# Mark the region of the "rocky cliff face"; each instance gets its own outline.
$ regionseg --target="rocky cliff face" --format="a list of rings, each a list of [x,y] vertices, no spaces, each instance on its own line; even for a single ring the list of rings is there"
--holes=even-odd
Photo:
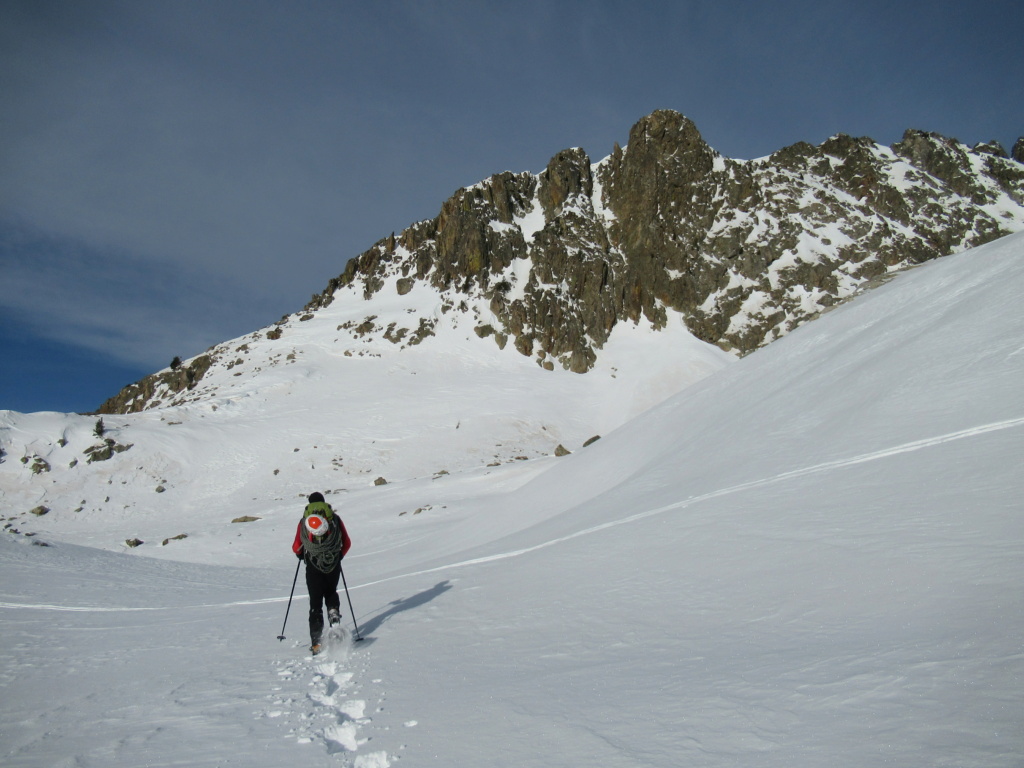
[[[691,331],[703,340],[745,353],[772,341],[891,270],[971,247],[1024,228],[1024,167],[994,142],[972,148],[934,134],[911,130],[891,148],[868,139],[837,135],[817,147],[800,142],[759,161],[725,159],[707,145],[692,122],[676,112],[660,111],[642,119],[631,129],[628,145],[594,166],[581,149],[559,152],[540,175],[503,173],[457,193],[443,205],[440,215],[381,242],[354,260],[311,306],[323,305],[343,286],[359,285],[368,300],[383,284],[383,276],[398,270],[405,279],[428,281],[439,289],[486,295],[496,318],[491,329],[500,344],[508,340],[543,363],[586,372],[616,323],[642,317],[663,324],[668,309],[682,313]]]
[[[630,131],[628,144],[595,165],[580,148],[558,152],[542,173],[502,173],[453,194],[434,219],[419,222],[381,241],[353,260],[303,311],[314,312],[345,293],[371,300],[390,278],[400,293],[426,281],[457,307],[462,296],[486,300],[494,317],[481,319],[476,332],[503,346],[510,343],[548,369],[560,366],[583,374],[591,367],[616,323],[644,318],[658,326],[676,311],[697,337],[743,355],[765,345],[894,270],[972,247],[1024,228],[1024,140],[1017,141],[1012,158],[994,141],[971,148],[939,135],[912,130],[890,148],[865,138],[838,135],[818,146],[800,142],[759,160],[726,159],[711,148],[691,121],[674,111],[658,111],[640,120]],[[146,408],[145,381],[104,405],[103,413]]]

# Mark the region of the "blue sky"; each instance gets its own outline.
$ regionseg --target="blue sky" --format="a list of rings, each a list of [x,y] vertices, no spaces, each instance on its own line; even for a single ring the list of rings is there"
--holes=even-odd
[[[218,342],[253,331],[297,310],[376,240],[436,213],[451,192],[501,171],[540,171],[560,149],[581,145],[596,162],[626,140],[632,123],[655,109],[674,108],[693,119],[709,144],[728,157],[757,158],[800,140],[818,144],[839,131],[893,144],[908,127],[934,131],[971,144],[996,139],[1008,149],[1024,131],[1022,8],[1019,2],[814,2],[399,2],[180,0],[176,2],[3,0],[0,9],[0,409],[90,411],[127,383]]]

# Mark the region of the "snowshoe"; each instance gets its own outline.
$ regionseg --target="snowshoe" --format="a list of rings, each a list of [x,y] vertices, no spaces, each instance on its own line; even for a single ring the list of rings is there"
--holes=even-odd
[[[336,624],[340,622],[341,618],[339,611],[335,609],[328,609],[328,617],[329,625],[333,627]]]

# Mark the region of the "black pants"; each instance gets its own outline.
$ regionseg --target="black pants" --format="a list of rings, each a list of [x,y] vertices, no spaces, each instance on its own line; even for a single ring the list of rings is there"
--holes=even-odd
[[[314,645],[320,643],[324,627],[323,608],[324,603],[328,610],[334,609],[340,612],[340,597],[337,590],[340,577],[340,561],[330,574],[323,573],[308,563],[306,567],[306,582],[308,590],[310,606],[309,613],[309,621],[311,641]]]

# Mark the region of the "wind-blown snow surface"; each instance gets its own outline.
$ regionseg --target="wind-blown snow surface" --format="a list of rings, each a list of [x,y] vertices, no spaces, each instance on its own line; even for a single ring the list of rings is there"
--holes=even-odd
[[[97,505],[77,513],[58,510],[31,522],[39,535],[0,537],[1,754],[5,765],[477,766],[1019,766],[1024,752],[1024,352],[1024,236],[1019,235],[913,270],[657,405],[584,450],[490,467],[468,462],[447,475],[414,473],[386,486],[359,485],[330,495],[356,541],[344,567],[364,642],[336,644],[325,658],[307,656],[301,580],[283,644],[277,641],[295,566],[287,548],[299,509],[298,484],[334,491],[328,468],[311,469],[273,499],[269,432],[282,431],[285,450],[318,425],[308,410],[230,426],[194,405],[189,424],[152,426],[152,434],[174,434],[164,453],[189,470],[231,455],[224,487],[178,485],[154,498],[186,497],[184,520],[170,503],[151,512],[140,499],[172,465],[111,478],[110,497],[123,493],[128,511]],[[82,428],[73,417],[8,415],[6,445],[28,446],[47,418],[67,429],[69,451]],[[119,553],[72,545],[73,538],[102,548],[138,519],[140,538],[188,527],[190,538]],[[510,410],[530,413],[528,389],[507,392]],[[245,511],[265,519],[232,526],[221,518]],[[7,498],[25,492],[5,475]],[[195,509],[209,501],[207,525]],[[8,446],[5,470],[19,458]]]

